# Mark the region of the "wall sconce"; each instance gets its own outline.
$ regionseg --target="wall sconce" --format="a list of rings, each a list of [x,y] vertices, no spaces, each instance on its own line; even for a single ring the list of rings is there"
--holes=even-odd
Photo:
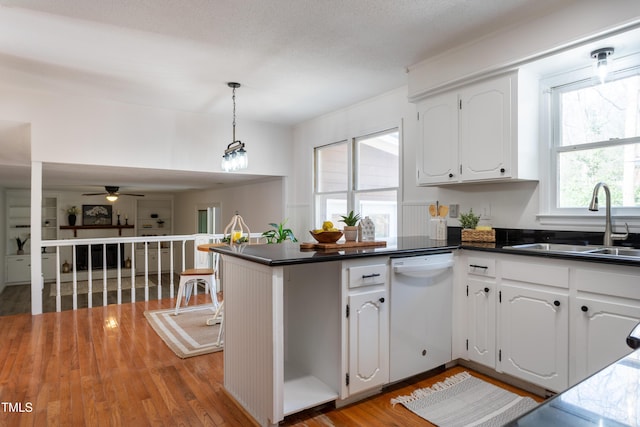
[[[233,131],[233,142],[228,145],[223,155],[221,167],[225,172],[234,171],[247,168],[248,164],[248,155],[244,148],[245,144],[236,139],[235,131],[236,125],[236,111],[235,92],[241,85],[235,82],[229,82],[228,86],[232,88],[233,112],[233,121],[232,125]]]
[[[614,53],[614,48],[610,47],[595,50],[591,52],[591,56],[595,61],[594,66],[595,72],[601,84],[604,83],[610,70],[612,59],[608,58]]]

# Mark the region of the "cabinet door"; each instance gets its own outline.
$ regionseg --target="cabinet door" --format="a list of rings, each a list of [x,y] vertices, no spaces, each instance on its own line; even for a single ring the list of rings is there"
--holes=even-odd
[[[431,184],[453,182],[459,181],[458,164],[458,101],[456,93],[446,93],[419,104],[419,140],[417,158],[417,184]]]
[[[502,283],[500,290],[500,309],[499,355],[498,368],[504,372],[554,391],[560,391],[566,388],[568,383],[568,296],[561,293]]]
[[[576,344],[575,359],[575,377],[572,382],[577,382],[596,372],[633,351],[626,344],[626,338],[630,332],[640,321],[640,302],[632,300],[624,303],[603,300],[599,298],[577,297],[575,314],[575,340]]]
[[[512,109],[517,107],[511,103],[512,89],[512,76],[506,76],[466,87],[460,93],[461,100],[459,154],[463,181],[470,181],[501,178],[507,178],[511,176],[511,148],[513,143],[512,136],[512,117],[516,117]]]
[[[496,351],[496,298],[497,292],[495,280],[485,280],[473,278],[467,279],[467,302],[468,324],[467,328],[468,334],[468,346],[467,354],[469,359],[495,369]]]
[[[42,273],[45,280],[52,280],[56,279],[56,255],[42,255]]]
[[[388,313],[385,290],[377,290],[349,295],[349,391],[350,395],[384,384],[388,382],[388,355],[389,351],[388,338],[389,331],[388,326]]]
[[[7,283],[20,282],[30,282],[31,278],[30,263],[30,256],[21,256],[17,257],[13,257],[7,258]]]

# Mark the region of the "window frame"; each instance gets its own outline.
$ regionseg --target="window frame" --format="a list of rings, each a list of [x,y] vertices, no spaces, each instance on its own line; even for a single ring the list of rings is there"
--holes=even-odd
[[[313,202],[314,206],[313,213],[314,219],[313,224],[320,224],[322,220],[326,218],[326,212],[324,211],[325,203],[321,208],[318,203],[318,198],[334,195],[346,195],[347,208],[347,212],[356,209],[355,205],[359,195],[395,191],[396,195],[395,203],[396,207],[396,227],[390,237],[398,237],[400,230],[399,215],[402,172],[402,151],[401,147],[402,135],[399,125],[385,129],[347,138],[334,142],[314,147],[313,160],[313,181],[314,185]],[[397,187],[383,187],[372,189],[367,189],[361,190],[357,189],[358,184],[357,179],[359,169],[357,143],[361,140],[394,132],[398,133],[398,183]],[[347,191],[330,191],[322,192],[318,191],[319,183],[318,170],[319,172],[319,161],[318,150],[335,145],[347,143],[347,162],[348,166]]]
[[[601,208],[599,212],[589,212],[587,205],[583,208],[572,207],[562,208],[558,207],[558,158],[561,153],[605,147],[623,146],[640,142],[640,136],[606,141],[599,141],[576,145],[560,146],[560,94],[569,90],[573,90],[593,84],[593,67],[585,67],[580,69],[541,79],[541,103],[542,107],[540,124],[541,146],[540,212],[537,217],[542,225],[582,226],[601,225],[604,214],[604,203],[601,203]],[[630,223],[640,224],[640,207],[612,207],[612,216],[619,220]],[[623,69],[613,72],[610,77],[616,80],[640,73],[640,62],[634,62]]]

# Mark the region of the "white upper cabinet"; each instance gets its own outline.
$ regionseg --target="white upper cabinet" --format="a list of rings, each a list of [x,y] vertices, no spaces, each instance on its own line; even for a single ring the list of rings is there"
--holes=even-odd
[[[522,72],[518,71],[496,77],[469,85],[425,99],[418,103],[419,136],[417,166],[417,185],[436,185],[456,183],[513,180],[534,180],[538,178],[537,124],[537,82]]]

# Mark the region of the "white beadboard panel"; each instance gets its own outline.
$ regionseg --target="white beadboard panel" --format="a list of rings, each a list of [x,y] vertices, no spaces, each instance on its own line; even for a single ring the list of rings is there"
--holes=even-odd
[[[430,218],[428,210],[428,205],[437,203],[434,201],[428,202],[406,202],[402,204],[402,222],[401,235],[406,236],[418,235],[419,236],[429,236],[429,220]]]
[[[283,285],[282,268],[272,268],[231,257],[223,257],[223,277],[226,284],[224,296],[225,305],[224,378],[225,389],[262,425],[274,424],[282,419],[282,397],[276,394],[277,384],[283,384],[282,354],[283,332],[277,325],[282,323],[282,289]]]

